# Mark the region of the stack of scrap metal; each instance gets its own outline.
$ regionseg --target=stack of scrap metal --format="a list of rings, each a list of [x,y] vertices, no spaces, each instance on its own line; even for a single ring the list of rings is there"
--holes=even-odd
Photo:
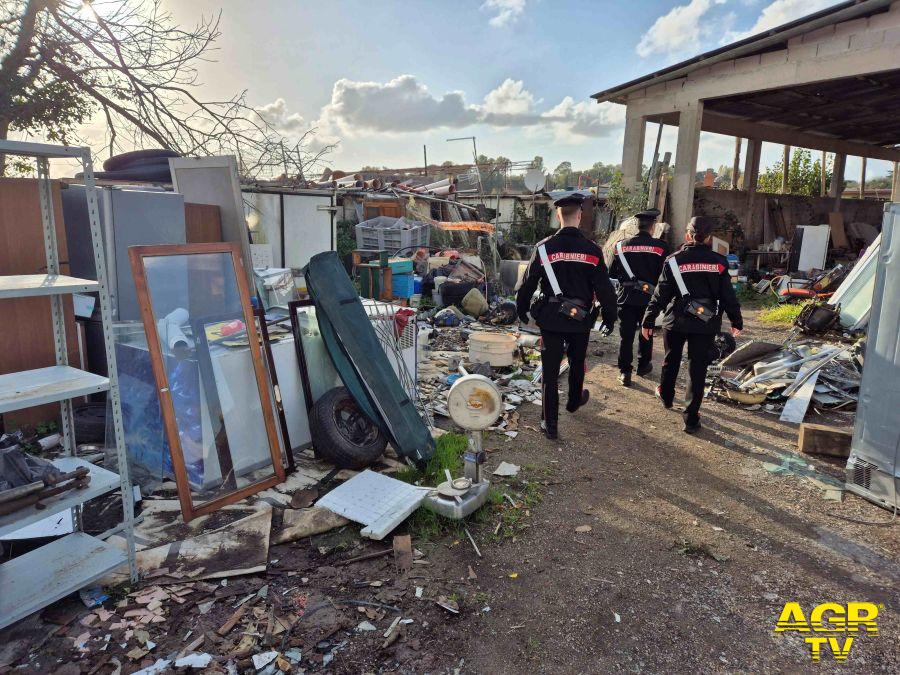
[[[782,345],[754,341],[745,344],[722,361],[714,376],[713,391],[721,386],[721,397],[736,402],[756,406],[767,404],[767,410],[781,413],[781,420],[796,423],[802,422],[811,403],[820,408],[843,409],[856,405],[861,377],[860,343],[850,345],[789,341]]]

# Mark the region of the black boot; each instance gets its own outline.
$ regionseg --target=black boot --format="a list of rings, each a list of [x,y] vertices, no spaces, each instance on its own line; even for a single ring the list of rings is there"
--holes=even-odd
[[[579,401],[573,404],[573,402],[569,401],[566,406],[566,410],[571,413],[577,412],[576,411],[588,402],[590,396],[588,390],[584,389],[582,392],[581,397]]]
[[[540,426],[546,437],[550,440],[554,440],[558,439],[558,433],[557,424],[549,425],[543,420],[540,421]]]
[[[693,435],[700,431],[702,427],[701,422],[699,416],[696,421],[692,422],[686,420],[684,424],[683,430],[685,433]]]
[[[653,368],[652,362],[643,364],[643,365],[639,363],[636,370],[636,374],[640,377],[645,376],[652,372]]]
[[[631,372],[623,372],[618,376],[617,380],[621,386],[627,387],[631,387],[632,383]]]
[[[662,393],[661,386],[657,386],[655,392],[656,397],[662,404],[666,409],[671,409],[673,405],[672,401],[667,401],[663,398]]]

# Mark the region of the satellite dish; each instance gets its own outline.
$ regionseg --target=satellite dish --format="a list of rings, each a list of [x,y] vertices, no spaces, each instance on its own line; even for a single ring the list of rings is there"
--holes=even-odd
[[[535,193],[543,189],[546,183],[546,176],[543,171],[537,168],[531,168],[526,173],[524,177],[524,183],[526,187],[530,192]]]

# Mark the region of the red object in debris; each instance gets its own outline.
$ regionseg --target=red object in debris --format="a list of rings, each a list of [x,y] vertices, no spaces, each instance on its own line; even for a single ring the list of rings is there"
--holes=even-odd
[[[221,328],[220,333],[223,337],[227,337],[243,331],[245,330],[245,325],[243,321],[239,320],[234,320],[224,324]]]
[[[394,317],[396,336],[399,338],[408,324],[410,317],[415,314],[414,310],[407,308],[402,308],[397,310]]]
[[[833,293],[818,293],[811,289],[807,288],[789,288],[780,290],[780,295],[783,297],[810,298],[829,298]]]
[[[451,249],[445,250],[440,252],[438,257],[448,257],[451,259],[455,259],[460,257],[460,253],[456,250]]]

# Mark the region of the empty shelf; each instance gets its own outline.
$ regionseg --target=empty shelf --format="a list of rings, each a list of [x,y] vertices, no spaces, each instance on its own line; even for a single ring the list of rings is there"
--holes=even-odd
[[[0,565],[0,628],[7,626],[89,585],[120,566],[128,563],[126,553],[112,545],[81,532],[75,532]]]
[[[43,368],[0,375],[0,413],[21,409],[104,391],[109,388],[109,379],[68,366],[57,365]]]
[[[35,274],[37,275],[14,275],[0,276],[0,299],[22,297],[43,296],[68,293],[94,292],[99,290],[99,285],[97,281],[72,277],[64,275]]]
[[[81,459],[70,457],[63,457],[53,461],[54,465],[66,474],[80,467],[87,467],[90,472],[90,484],[86,488],[78,490],[73,489],[59,495],[42,500],[43,510],[31,506],[0,517],[0,536],[6,536],[26,526],[71,508],[91,499],[102,495],[120,487],[119,475],[106,469],[91,464]]]

